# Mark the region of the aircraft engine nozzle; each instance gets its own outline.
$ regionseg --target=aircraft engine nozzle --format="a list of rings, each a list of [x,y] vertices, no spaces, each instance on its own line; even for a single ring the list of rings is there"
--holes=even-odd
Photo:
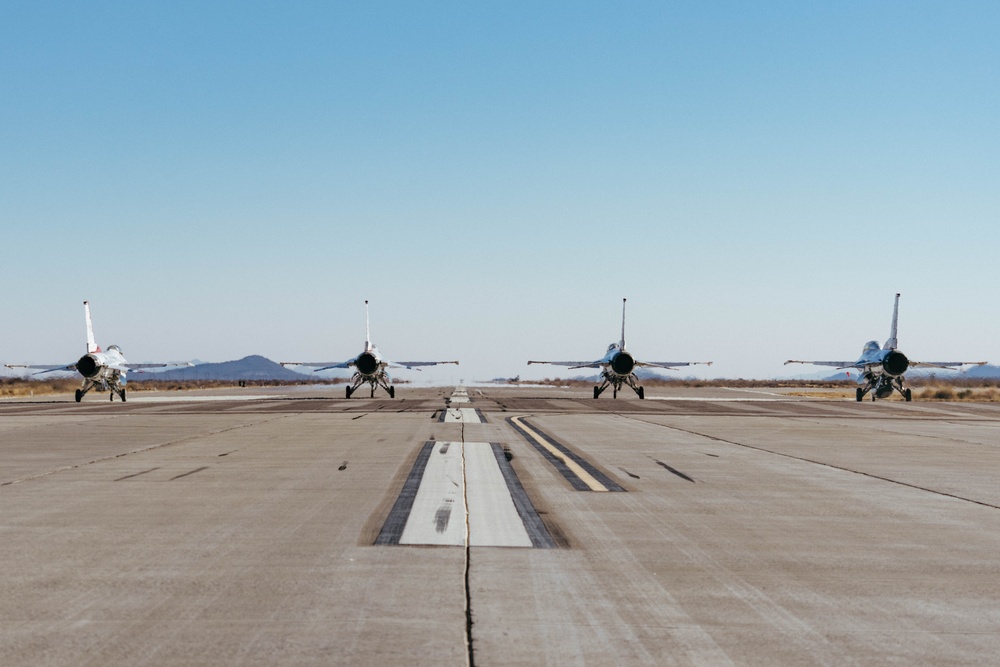
[[[85,377],[90,378],[96,376],[100,368],[100,365],[94,356],[90,354],[88,354],[81,357],[78,361],[76,365],[77,370]]]
[[[635,366],[635,361],[633,357],[626,352],[622,352],[614,357],[611,362],[611,368],[616,374],[625,375],[631,374]]]
[[[359,372],[365,375],[372,375],[378,370],[379,366],[378,359],[370,353],[366,352],[356,358],[355,364]]]
[[[908,359],[902,352],[893,351],[885,357],[882,363],[883,369],[887,374],[894,376],[902,375],[908,369],[909,363]]]

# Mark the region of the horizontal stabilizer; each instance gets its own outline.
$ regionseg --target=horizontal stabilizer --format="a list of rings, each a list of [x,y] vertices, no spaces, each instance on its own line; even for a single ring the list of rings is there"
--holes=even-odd
[[[143,373],[146,369],[176,367],[192,367],[195,365],[190,362],[170,362],[166,363],[128,363],[119,365],[115,364],[109,365],[108,367],[115,370],[124,371],[133,371],[139,373]]]

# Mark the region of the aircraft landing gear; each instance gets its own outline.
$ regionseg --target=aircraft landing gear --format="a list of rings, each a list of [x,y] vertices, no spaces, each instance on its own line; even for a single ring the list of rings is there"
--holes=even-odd
[[[346,390],[346,398],[350,400],[352,393],[352,389],[349,385],[345,388]]]
[[[394,386],[389,386],[388,391],[390,398],[394,398],[395,396]]]
[[[75,392],[75,400],[77,403],[81,402],[83,396],[83,392],[79,389],[78,388]]]
[[[903,393],[904,400],[909,403],[912,399],[912,396],[911,389],[907,388]]]
[[[864,394],[863,390],[860,387],[856,389],[856,398],[857,402],[861,402],[863,398]]]
[[[637,394],[638,394],[640,400],[644,400],[644,388],[640,386],[637,390]]]
[[[123,403],[127,402],[126,395],[126,390],[123,388],[120,393],[120,396]]]
[[[372,384],[370,397],[373,398],[374,398],[375,386],[373,385]]]

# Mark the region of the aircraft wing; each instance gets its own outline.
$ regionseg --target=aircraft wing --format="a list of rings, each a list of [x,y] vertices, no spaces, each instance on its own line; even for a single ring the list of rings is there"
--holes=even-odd
[[[402,367],[416,370],[420,370],[414,367],[439,365],[444,364],[453,364],[458,365],[459,361],[403,361],[401,362],[389,362],[390,366],[395,367]]]
[[[42,369],[31,375],[38,375],[50,372],[65,371],[77,371],[75,362],[71,364],[62,366],[60,365],[35,365],[13,364],[5,364],[6,367],[13,369],[19,368],[32,369]]]
[[[787,360],[784,364],[786,365],[794,363],[818,365],[832,367],[840,369],[855,368],[861,368],[865,364],[862,364],[857,361],[822,361],[800,360]]]
[[[589,368],[599,368],[602,366],[602,362],[606,364],[603,360],[591,361],[542,361],[532,360],[527,362],[529,364],[544,364],[565,366],[572,369]]]
[[[318,372],[333,369],[345,369],[350,367],[355,362],[356,358],[353,358],[349,360],[341,362],[280,362],[281,366],[296,365],[301,366],[314,367],[314,372]]]
[[[672,369],[678,367],[684,367],[694,365],[712,365],[712,361],[704,362],[658,362],[638,361],[638,359],[634,365],[641,367],[654,367],[668,369]]]
[[[979,366],[984,365],[988,362],[944,362],[940,361],[930,362],[924,362],[910,361],[909,364],[912,367],[922,367],[937,368],[955,370],[959,367],[964,366]]]

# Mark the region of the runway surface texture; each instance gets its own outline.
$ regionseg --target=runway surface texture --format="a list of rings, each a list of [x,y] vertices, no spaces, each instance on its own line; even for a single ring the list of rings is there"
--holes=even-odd
[[[1000,404],[847,401],[787,395],[771,390],[648,388],[647,397],[591,398],[591,389],[488,387],[398,388],[397,398],[342,398],[342,387],[132,394],[124,405],[95,396],[0,401],[0,665],[458,665],[993,664],[1000,651]]]

